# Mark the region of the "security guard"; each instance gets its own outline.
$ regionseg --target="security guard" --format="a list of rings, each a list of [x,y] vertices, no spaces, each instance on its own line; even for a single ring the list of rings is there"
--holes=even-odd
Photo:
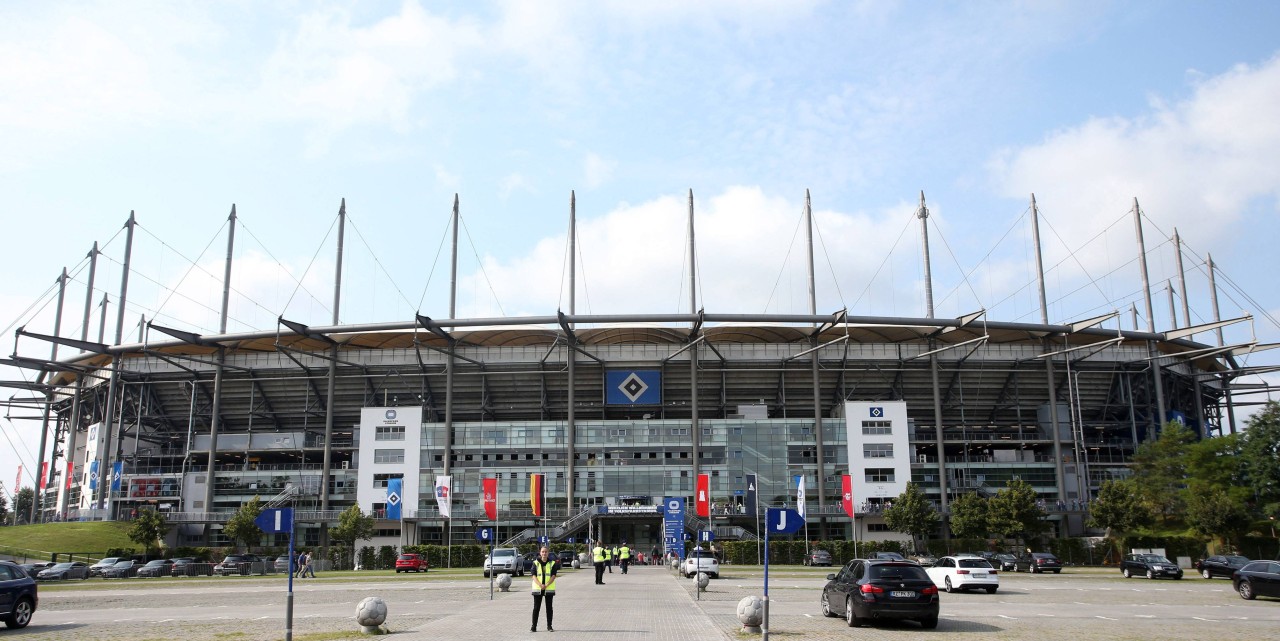
[[[553,632],[553,599],[555,595],[555,584],[559,566],[557,561],[549,557],[549,549],[545,545],[540,549],[538,558],[534,558],[532,570],[532,592],[534,604],[531,632],[536,632],[537,624],[542,603],[545,598],[546,610],[547,630]]]
[[[619,549],[619,556],[621,571],[622,574],[627,574],[631,556],[631,551],[624,540],[623,544]]]
[[[606,550],[598,540],[592,552],[595,571],[595,584],[604,585],[603,578],[606,560]]]
[[[612,567],[613,561],[616,557],[616,551],[606,546],[604,549],[605,566],[609,573],[612,573]]]

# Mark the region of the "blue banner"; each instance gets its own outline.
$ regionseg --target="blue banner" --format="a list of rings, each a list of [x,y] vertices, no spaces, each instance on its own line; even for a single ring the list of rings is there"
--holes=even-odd
[[[122,484],[123,462],[118,460],[113,467],[113,472],[111,482],[111,492],[120,492]]]
[[[664,531],[664,544],[668,552],[674,551],[682,560],[684,556],[685,502],[683,497],[668,497],[663,499]]]
[[[386,509],[386,518],[390,520],[401,520],[402,516],[402,494],[403,478],[388,479]]]
[[[606,375],[606,381],[605,385],[607,405],[658,405],[662,404],[661,383],[661,372],[657,370],[607,370]]]
[[[95,460],[91,462],[90,468],[89,489],[96,491],[98,487],[98,476],[99,462]]]

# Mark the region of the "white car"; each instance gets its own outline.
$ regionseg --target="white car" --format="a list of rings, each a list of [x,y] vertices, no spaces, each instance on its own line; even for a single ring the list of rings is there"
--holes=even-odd
[[[926,572],[935,585],[949,592],[976,588],[983,589],[992,594],[996,593],[999,584],[998,571],[986,560],[980,557],[962,556],[941,557],[933,567],[926,568]]]
[[[491,573],[498,574],[510,574],[516,576],[524,576],[523,558],[515,548],[494,548],[491,556],[486,555],[483,565],[483,576],[487,578]]]
[[[708,574],[710,578],[719,579],[719,562],[710,552],[702,551],[700,557],[697,550],[693,550],[687,557],[681,565],[680,571],[683,576],[690,578],[700,572]]]

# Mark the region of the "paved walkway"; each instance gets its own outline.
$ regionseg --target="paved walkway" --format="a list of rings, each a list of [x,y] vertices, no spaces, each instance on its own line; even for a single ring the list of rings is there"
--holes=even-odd
[[[414,621],[408,629],[396,625],[393,614],[390,627],[393,639],[501,641],[507,639],[597,640],[605,636],[610,641],[698,641],[731,639],[716,627],[670,570],[655,566],[632,567],[626,576],[615,567],[613,574],[605,573],[605,585],[595,585],[593,569],[567,572],[557,580],[557,594],[555,600],[555,632],[545,631],[545,609],[535,634],[529,631],[533,603],[528,576],[514,579],[509,593],[495,592],[495,600],[448,604],[452,611],[429,614],[426,621]]]

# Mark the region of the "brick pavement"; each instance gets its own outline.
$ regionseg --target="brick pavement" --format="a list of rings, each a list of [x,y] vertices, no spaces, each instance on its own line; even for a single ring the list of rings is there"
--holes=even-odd
[[[407,629],[396,624],[393,613],[390,627],[396,639],[501,641],[507,639],[599,640],[603,635],[611,641],[706,641],[732,638],[714,624],[670,570],[656,566],[638,566],[624,576],[616,568],[613,574],[605,574],[605,585],[595,585],[591,569],[567,572],[557,580],[557,595],[555,601],[555,633],[545,631],[545,611],[541,617],[538,633],[530,633],[529,628],[533,604],[528,576],[514,579],[509,593],[497,593],[493,602],[486,600],[450,604],[454,610],[429,615],[426,621],[412,621]]]

